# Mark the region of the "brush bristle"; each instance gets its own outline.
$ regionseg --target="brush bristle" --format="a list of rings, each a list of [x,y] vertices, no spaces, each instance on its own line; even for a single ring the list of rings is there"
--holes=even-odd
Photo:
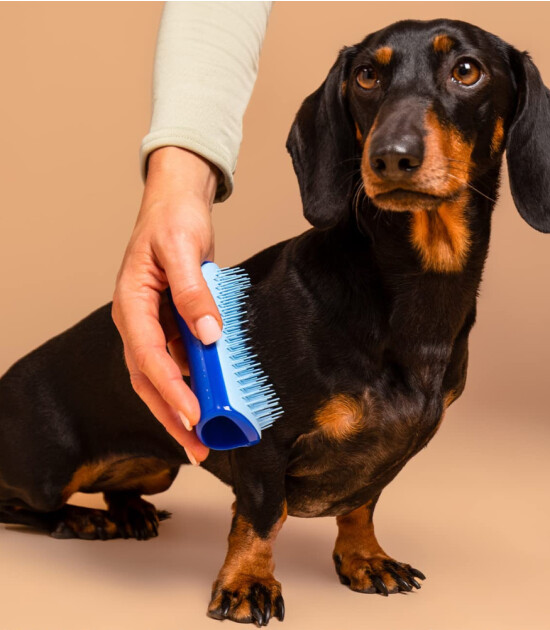
[[[242,268],[221,268],[215,278],[216,300],[224,324],[223,331],[227,346],[230,365],[230,374],[224,374],[224,378],[234,378],[240,393],[242,401],[263,431],[271,426],[283,413],[279,400],[272,385],[263,370],[257,356],[251,349],[251,340],[246,328],[246,311],[245,304],[248,290],[251,285],[248,275]]]

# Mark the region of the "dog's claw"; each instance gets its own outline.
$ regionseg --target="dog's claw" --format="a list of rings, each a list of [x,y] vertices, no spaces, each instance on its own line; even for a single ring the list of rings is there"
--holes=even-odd
[[[397,575],[394,579],[400,588],[408,592],[412,591],[412,586],[405,580],[399,576]],[[393,577],[393,573],[392,571],[392,575]]]
[[[223,592],[223,593],[221,605],[221,612],[224,617],[226,617],[229,611],[231,603],[231,599],[230,594],[226,591]]]
[[[263,624],[263,616],[261,611],[256,603],[251,603],[251,613],[253,618],[260,628]]]
[[[265,600],[264,619],[264,625],[268,624],[271,617],[271,601],[269,597],[270,596],[266,596],[264,602]]]
[[[412,584],[418,589],[420,589],[422,585],[413,578],[409,578]]]
[[[62,539],[74,538],[75,536],[74,532],[62,521],[57,526],[49,535],[55,538]]]
[[[223,587],[219,580],[214,584],[212,598],[207,615],[218,620],[228,619],[243,623],[253,623],[259,627],[266,626],[272,617],[276,617],[282,621],[284,617],[284,605],[282,596],[280,592],[280,584],[272,578],[266,581],[250,582],[248,576],[244,576],[244,581],[239,584],[238,582],[226,583]]]
[[[340,582],[348,586],[352,590],[363,593],[377,593],[385,596],[400,592],[412,592],[415,588],[420,589],[421,585],[413,576],[423,575],[421,572],[404,563],[399,562],[387,556],[376,555],[372,556],[360,556],[356,554],[345,554],[334,553],[333,557]]]
[[[282,622],[284,619],[285,614],[285,610],[284,601],[281,595],[279,595],[276,599],[274,604],[275,610],[275,614],[273,615],[277,618]]]
[[[426,576],[420,571],[412,567],[409,570],[414,576],[420,578],[418,579],[425,580],[426,578]]]
[[[172,513],[166,510],[157,510],[157,516],[159,521],[167,520],[167,519],[171,518],[172,514]]]
[[[387,567],[387,571],[392,578],[393,578],[397,585],[400,590],[409,592],[412,591],[412,586],[402,577],[398,574],[396,569],[395,571],[391,566]]]
[[[388,597],[389,593],[389,592],[385,584],[381,578],[375,575],[371,577],[371,579],[378,592],[384,596]]]

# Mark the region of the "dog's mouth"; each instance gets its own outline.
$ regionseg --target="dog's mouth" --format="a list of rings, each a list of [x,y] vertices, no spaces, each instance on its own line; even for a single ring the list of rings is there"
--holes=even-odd
[[[420,191],[397,188],[387,192],[376,194],[373,200],[378,207],[385,210],[398,211],[411,211],[434,210],[450,198]]]

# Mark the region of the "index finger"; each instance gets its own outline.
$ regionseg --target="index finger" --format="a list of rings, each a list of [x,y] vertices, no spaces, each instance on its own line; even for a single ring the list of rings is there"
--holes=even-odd
[[[186,416],[194,425],[198,422],[200,414],[198,402],[195,396],[183,381],[180,370],[166,349],[167,341],[159,321],[159,308],[160,296],[155,290],[151,289],[130,296],[124,291],[119,294],[115,320],[124,343],[127,358],[134,368],[145,375],[166,403]]]

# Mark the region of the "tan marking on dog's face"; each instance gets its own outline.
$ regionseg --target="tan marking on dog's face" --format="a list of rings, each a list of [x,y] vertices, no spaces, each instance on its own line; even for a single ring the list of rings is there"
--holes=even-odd
[[[361,172],[366,194],[382,209],[393,211],[419,211],[434,210],[448,198],[454,198],[468,186],[470,174],[474,166],[471,159],[473,144],[465,140],[457,129],[450,125],[442,125],[433,111],[429,110],[425,116],[424,159],[419,169],[407,180],[396,183],[381,177],[372,170],[369,157],[370,146],[373,134],[377,127],[376,119],[368,135],[363,150],[361,165]],[[387,194],[397,189],[403,191],[400,198],[393,198]],[[431,196],[431,198],[415,196],[414,192]],[[413,194],[406,195],[408,191]]]
[[[374,57],[377,63],[381,65],[388,65],[391,61],[393,53],[393,49],[388,46],[384,46],[376,50]]]
[[[411,241],[421,258],[423,269],[427,271],[444,272],[456,272],[461,271],[467,258],[471,241],[466,212],[469,199],[469,194],[464,190],[456,200],[444,202],[435,210],[413,212],[411,220]]]
[[[491,141],[491,154],[494,158],[500,151],[502,147],[504,136],[504,122],[502,117],[498,117],[496,122]]]
[[[360,429],[363,415],[363,407],[358,400],[350,396],[342,394],[337,394],[322,406],[315,414],[315,421],[320,430],[328,437],[332,439],[339,440],[348,438]]]
[[[356,138],[359,144],[362,145],[363,141],[362,134],[358,124],[355,121],[355,124]]]
[[[85,464],[75,471],[71,480],[64,489],[62,495],[64,503],[73,494],[78,491],[87,492],[99,492],[121,490],[135,490],[143,494],[154,494],[166,490],[171,484],[173,480],[169,468],[165,462],[153,457],[128,457],[114,456],[107,459]]]
[[[454,45],[454,40],[449,36],[445,34],[439,34],[434,37],[432,44],[434,51],[437,53],[449,53]]]

